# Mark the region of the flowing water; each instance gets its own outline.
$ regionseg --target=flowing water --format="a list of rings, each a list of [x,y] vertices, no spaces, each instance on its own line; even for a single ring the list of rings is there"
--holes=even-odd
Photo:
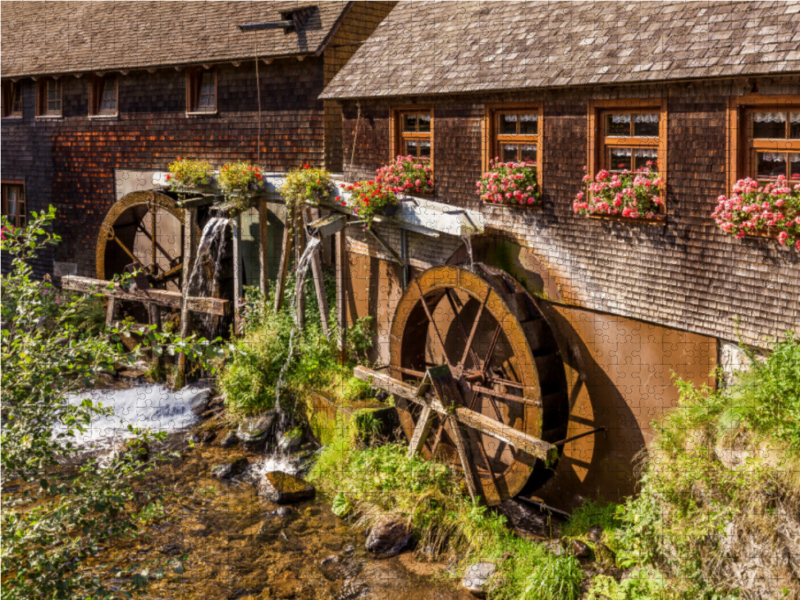
[[[185,293],[195,297],[218,297],[222,264],[222,260],[226,252],[228,240],[227,229],[231,223],[230,219],[222,217],[213,217],[206,224],[201,235],[196,258]],[[199,320],[209,337],[215,337],[220,319],[216,316],[205,313],[198,313],[192,317]]]
[[[474,266],[473,251],[471,243],[471,236],[461,236],[461,238],[464,243],[468,253],[469,259],[469,270],[474,273]]]
[[[371,558],[364,547],[365,535],[331,513],[330,499],[322,496],[292,506],[288,515],[274,514],[279,507],[259,496],[253,484],[266,472],[274,470],[294,471],[297,461],[290,456],[265,458],[240,446],[225,449],[215,443],[192,446],[186,441],[192,431],[175,431],[168,440],[168,448],[180,456],[151,473],[141,485],[151,491],[162,490],[165,517],[149,527],[138,540],[117,540],[86,565],[115,565],[115,569],[154,561],[162,563],[185,555],[184,572],[176,575],[168,566],[168,577],[150,580],[148,590],[136,597],[148,600],[265,600],[269,599],[328,600],[466,600],[472,596],[457,589],[448,578],[445,564],[418,561],[410,551],[385,561]],[[159,386],[138,386],[123,390],[106,390],[88,393],[93,399],[115,407],[115,419],[92,428],[98,438],[117,435],[127,420],[164,429],[197,423],[190,407],[203,391],[196,389],[174,394]],[[250,468],[234,480],[220,480],[209,476],[212,465],[231,462],[240,457],[248,458]],[[124,575],[112,582],[119,586],[127,581]],[[88,394],[76,394],[74,402]]]

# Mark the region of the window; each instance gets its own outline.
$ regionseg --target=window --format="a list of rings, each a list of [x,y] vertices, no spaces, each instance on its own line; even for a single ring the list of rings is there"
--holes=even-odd
[[[537,166],[537,181],[541,189],[541,170],[538,166],[542,161],[542,143],[543,112],[541,106],[527,103],[521,104],[487,104],[484,126],[483,157],[483,172],[489,168],[489,161],[497,157],[503,162],[526,162]]]
[[[408,110],[397,110],[394,114],[396,137],[396,141],[393,145],[393,152],[390,158],[393,162],[396,155],[408,155],[423,159],[433,159],[433,120],[432,109],[418,109]]]
[[[92,82],[90,97],[90,116],[116,116],[118,113],[117,109],[118,103],[118,76],[105,76],[103,77],[95,77]]]
[[[605,100],[589,101],[589,142],[587,164],[588,175],[593,179],[601,169],[611,172],[636,171],[646,168],[659,174],[662,181],[666,183],[667,151],[667,111],[665,98],[635,100]],[[665,200],[665,183],[661,184],[661,196]],[[660,206],[662,212],[666,209],[663,201]]]
[[[60,81],[56,79],[40,79],[37,83],[37,117],[62,117],[62,85]]]
[[[800,95],[768,95],[750,94],[730,98],[728,106],[728,167],[729,195],[736,181],[750,177],[765,182],[774,181],[781,175],[791,182],[800,183]]]
[[[760,181],[774,180],[783,175],[787,180],[800,183],[800,105],[793,110],[773,109],[749,109],[745,111],[747,130],[747,137],[745,167],[749,176]]]
[[[2,118],[22,118],[22,90],[20,82],[2,81]]]
[[[2,182],[2,214],[7,217],[9,223],[17,227],[25,227],[26,223],[25,197],[24,186],[22,182]]]
[[[215,113],[217,110],[217,91],[216,72],[212,70],[198,69],[187,72],[187,113]]]

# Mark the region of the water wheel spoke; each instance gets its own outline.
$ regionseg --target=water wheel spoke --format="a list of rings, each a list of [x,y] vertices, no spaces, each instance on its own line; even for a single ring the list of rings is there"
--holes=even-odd
[[[470,354],[477,329],[485,307],[488,301],[492,289],[488,289],[484,298],[480,305],[471,330],[466,342],[465,349],[461,360],[459,364],[465,364],[467,358]],[[477,357],[473,353],[474,367],[478,370],[480,366],[476,359]]]
[[[180,274],[183,267],[182,263],[179,264],[171,268],[155,278],[159,281],[174,277]]]
[[[447,289],[445,293],[448,300],[461,333],[466,341],[468,336],[468,335],[460,317],[460,313],[451,294],[451,290]],[[459,365],[463,365],[465,364],[467,353],[472,358],[474,366],[478,367],[478,359],[476,353],[471,349],[471,342],[466,348]]]
[[[488,376],[490,367],[494,352],[502,330],[502,324],[498,323],[494,333],[485,359],[483,365],[481,369],[484,375],[484,376]]]
[[[497,384],[509,387],[520,389],[524,389],[524,385],[520,383],[512,381],[511,380],[494,376],[486,377],[486,382],[490,384]]]
[[[136,223],[137,230],[144,234],[155,246],[162,255],[170,262],[174,260],[166,250],[159,244],[155,235],[151,235],[140,223]]]
[[[448,366],[452,367],[454,366],[447,355],[446,347],[437,325],[428,306],[423,292],[417,280],[415,280],[416,285],[420,295],[420,299],[426,315],[433,328],[440,345],[441,345],[443,356]]]
[[[443,430],[444,430],[445,420],[439,417],[440,422],[434,441],[431,452],[431,457],[435,459],[435,456],[442,438]]]
[[[481,386],[470,384],[470,388],[473,392],[477,392],[501,399],[538,407],[541,405],[541,402],[528,399],[524,397],[510,394]]]
[[[477,445],[489,476],[488,480],[491,484],[493,494],[490,495],[484,488],[484,496],[488,498],[489,497],[500,498],[500,493],[494,473],[481,437],[472,429],[472,433],[477,437],[476,444]],[[483,483],[484,479],[479,477],[483,488]]]
[[[115,236],[114,239],[117,243],[127,255],[138,264],[142,264],[139,258],[134,255],[132,251],[128,249],[128,248],[119,238]]]

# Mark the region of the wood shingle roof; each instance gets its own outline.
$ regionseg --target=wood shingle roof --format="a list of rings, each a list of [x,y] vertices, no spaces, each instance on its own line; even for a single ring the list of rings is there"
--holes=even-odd
[[[455,93],[494,90],[660,81],[729,76],[800,72],[800,2],[641,2],[615,2],[479,1],[437,2],[426,0],[407,0],[400,3],[332,81],[323,93],[322,98],[344,98]]]
[[[2,55],[0,62],[3,77],[9,77],[178,65],[253,58],[257,52],[259,57],[285,56],[321,52],[351,3],[340,0],[321,2],[289,1],[263,2],[246,1],[200,2],[120,1],[25,2],[17,1],[2,1]],[[238,29],[239,24],[281,20],[281,13],[316,5],[302,31],[285,33],[283,29],[243,32]]]

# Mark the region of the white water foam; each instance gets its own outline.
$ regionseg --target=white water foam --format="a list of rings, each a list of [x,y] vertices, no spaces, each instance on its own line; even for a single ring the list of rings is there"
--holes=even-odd
[[[293,475],[297,473],[298,465],[296,457],[280,453],[275,453],[263,457],[257,462],[252,464],[242,476],[241,480],[253,483],[257,483],[262,478],[265,473],[279,471]]]
[[[90,390],[68,396],[67,400],[70,404],[77,405],[87,398],[106,407],[113,407],[113,415],[97,416],[80,439],[72,441],[87,447],[105,447],[117,440],[132,437],[133,434],[128,431],[128,424],[140,428],[148,428],[154,432],[164,431],[169,432],[187,428],[197,421],[198,417],[192,413],[191,407],[212,392],[207,387],[189,386],[174,392],[162,385],[138,385],[125,389]]]

